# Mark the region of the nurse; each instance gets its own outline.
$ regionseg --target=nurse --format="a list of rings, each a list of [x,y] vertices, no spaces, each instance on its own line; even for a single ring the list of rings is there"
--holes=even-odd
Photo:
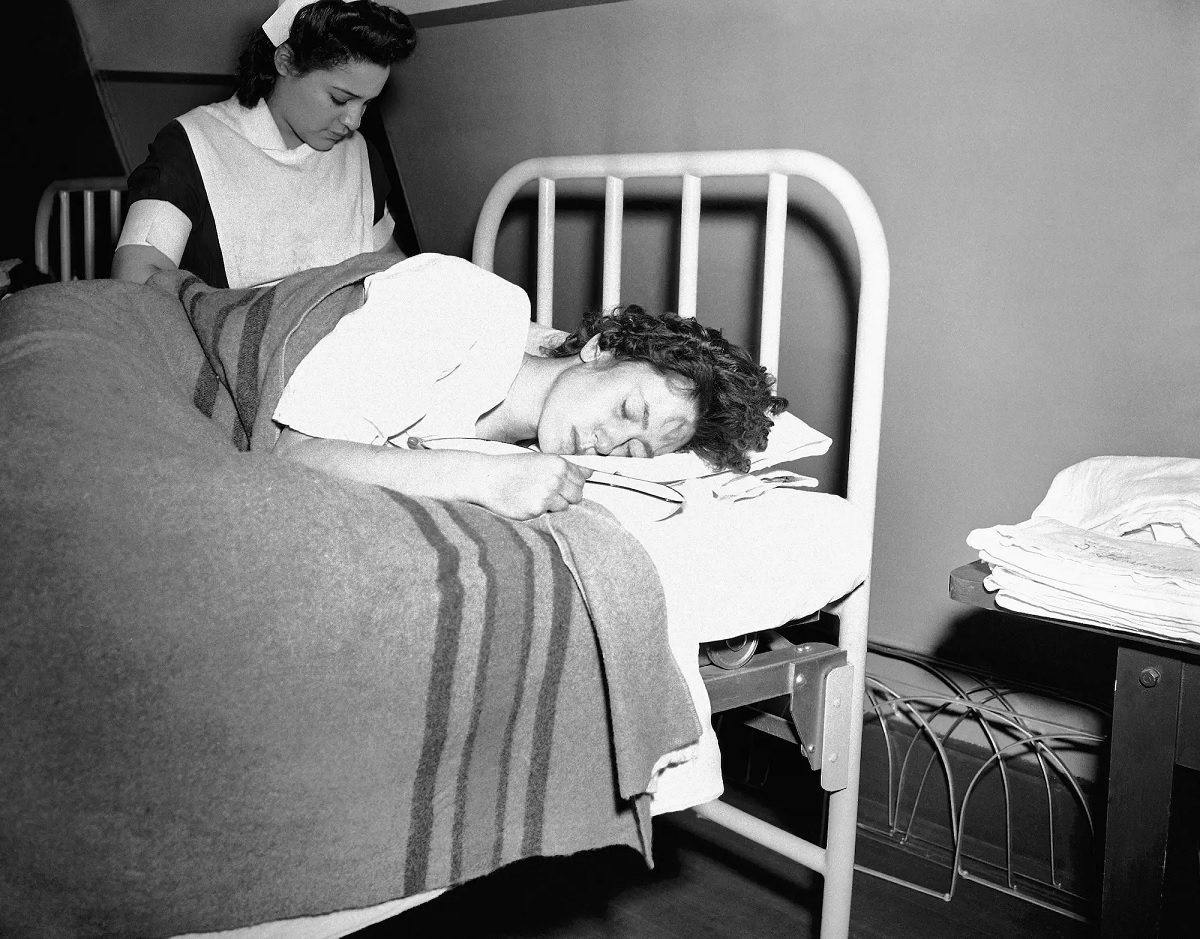
[[[244,287],[269,283],[301,270],[333,264],[362,252],[381,251],[403,257],[393,238],[394,224],[385,202],[389,187],[381,158],[358,131],[365,109],[382,91],[393,64],[408,57],[416,43],[416,31],[403,12],[371,0],[282,0],[277,10],[250,39],[239,60],[236,95],[227,101],[198,107],[169,123],[152,142],[147,160],[128,179],[130,206],[114,257],[113,277],[143,283],[156,271],[184,268],[215,287]]]

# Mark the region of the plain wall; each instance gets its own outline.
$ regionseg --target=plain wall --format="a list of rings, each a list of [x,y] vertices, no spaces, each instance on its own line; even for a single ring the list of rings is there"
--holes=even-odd
[[[236,64],[236,57],[249,31],[261,24],[277,6],[274,0],[213,0],[205,3],[185,4],[170,0],[71,0],[77,19],[86,38],[93,67],[99,71],[114,70],[179,73],[230,74]]]
[[[1200,6],[1181,0],[975,0],[756,0],[698,4],[689,0],[628,0],[423,28],[417,55],[398,69],[383,113],[424,249],[465,255],[486,188],[508,166],[531,155],[780,146],[815,150],[840,162],[861,181],[878,208],[890,245],[893,279],[873,602],[873,637],[919,651],[996,646],[977,620],[947,598],[947,573],[973,556],[964,539],[971,528],[1026,519],[1058,470],[1088,456],[1119,453],[1200,457],[1200,400],[1194,386],[1200,367]],[[270,11],[271,3],[221,1],[187,8],[162,0],[75,3],[98,69],[223,73],[246,28]],[[813,336],[788,338],[781,373],[796,410],[820,426],[832,418],[831,391],[792,359],[815,348],[836,360],[845,346],[837,325],[854,272],[841,257],[843,233],[810,224],[799,208],[790,241],[800,243],[804,282],[789,283],[789,296],[822,320]],[[721,282],[747,236],[727,233],[706,249]],[[573,293],[562,301],[572,309],[584,301]]]

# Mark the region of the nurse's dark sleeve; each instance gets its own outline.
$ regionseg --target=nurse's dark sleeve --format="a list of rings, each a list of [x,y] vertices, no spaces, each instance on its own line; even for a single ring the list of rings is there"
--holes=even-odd
[[[377,148],[364,136],[368,154],[371,179],[374,197],[374,206],[373,223],[377,223],[383,216],[387,203],[387,198],[390,193],[391,185],[383,158]]]
[[[166,201],[182,211],[193,225],[179,265],[182,269],[192,272],[213,287],[228,287],[228,281],[215,222],[199,168],[185,130],[177,121],[172,121],[158,134],[150,145],[148,158],[131,173],[129,180],[129,202],[150,199]]]
[[[198,166],[185,130],[177,121],[172,121],[161,130],[150,145],[148,158],[130,174],[128,186],[130,203],[146,199],[165,200],[180,209],[191,221],[194,229],[198,228],[208,209],[208,201]]]

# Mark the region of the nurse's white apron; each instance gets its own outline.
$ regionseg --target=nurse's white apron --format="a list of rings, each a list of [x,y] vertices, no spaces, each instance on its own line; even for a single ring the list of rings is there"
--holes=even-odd
[[[233,99],[197,108],[178,118],[188,136],[209,198],[230,287],[245,287],[271,282],[298,271],[333,264],[359,253],[374,250],[373,233],[374,198],[366,143],[358,133],[323,152],[304,145],[287,149],[264,100],[249,110]]]

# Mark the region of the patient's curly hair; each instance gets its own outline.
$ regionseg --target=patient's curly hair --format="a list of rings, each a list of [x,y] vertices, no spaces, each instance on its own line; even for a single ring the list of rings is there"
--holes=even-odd
[[[699,417],[695,435],[685,447],[719,470],[733,469],[746,472],[749,468],[748,452],[764,450],[772,423],[771,417],[787,407],[787,400],[774,394],[775,378],[743,349],[723,338],[719,330],[702,326],[698,321],[667,312],[657,317],[632,304],[607,312],[597,311],[586,313],[579,328],[546,353],[557,358],[576,355],[593,336],[599,335],[599,348],[613,354],[615,361],[644,361],[664,375],[679,375],[690,382]]]

